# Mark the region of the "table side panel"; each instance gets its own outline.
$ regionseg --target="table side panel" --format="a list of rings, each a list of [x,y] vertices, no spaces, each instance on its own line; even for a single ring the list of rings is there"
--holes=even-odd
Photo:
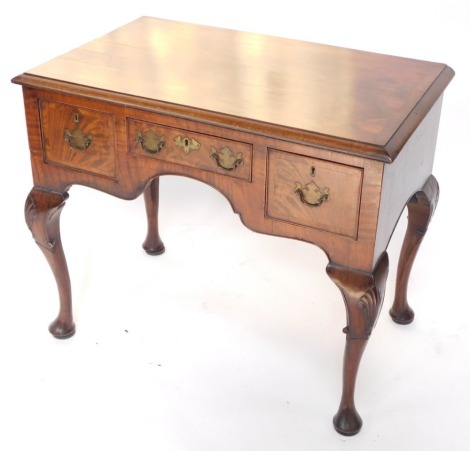
[[[397,223],[408,200],[415,192],[421,189],[432,172],[443,96],[441,96],[407,142],[394,162],[385,166],[382,188],[381,203],[378,225],[376,247],[374,253],[376,260],[382,252],[387,247]]]

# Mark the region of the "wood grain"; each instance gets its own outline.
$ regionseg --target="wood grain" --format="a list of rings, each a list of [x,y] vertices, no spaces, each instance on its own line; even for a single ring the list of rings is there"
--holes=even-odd
[[[384,159],[394,159],[420,120],[424,116],[453,76],[453,71],[444,64],[415,60],[281,38],[151,18],[142,17],[108,34],[27,72],[31,76],[66,82],[71,90],[90,87],[141,98],[156,99],[168,105],[181,105],[232,117],[234,121],[248,119],[262,123],[302,130],[341,144],[345,151],[359,143],[370,144],[370,153]],[[21,77],[18,82],[27,83]]]
[[[22,84],[34,186],[25,204],[26,221],[48,261],[57,283],[60,302],[59,314],[49,328],[56,338],[67,338],[74,333],[70,279],[60,237],[60,214],[73,184],[84,185],[123,199],[134,199],[144,193],[148,227],[143,249],[153,256],[166,250],[158,231],[159,178],[166,175],[181,175],[206,183],[224,195],[245,226],[257,232],[305,241],[323,249],[329,261],[327,272],[342,293],[347,312],[342,401],[333,422],[337,431],[348,436],[357,433],[363,424],[354,402],[355,383],[362,354],[381,310],[388,268],[387,245],[406,203],[411,216],[398,269],[397,294],[391,316],[403,324],[413,318],[405,294],[413,261],[437,202],[438,184],[431,175],[443,92],[453,76],[453,70],[444,65],[267,36],[143,17],[94,41],[14,78],[12,82]],[[237,165],[220,168],[212,151],[237,157]]]

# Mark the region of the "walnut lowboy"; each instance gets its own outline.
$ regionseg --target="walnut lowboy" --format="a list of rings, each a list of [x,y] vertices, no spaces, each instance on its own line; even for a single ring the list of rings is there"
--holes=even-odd
[[[26,221],[51,268],[59,289],[60,309],[49,330],[56,339],[74,335],[70,278],[60,236],[60,215],[72,184],[86,185],[126,200],[144,194],[149,228],[143,246],[147,253],[157,255],[165,250],[158,231],[159,176],[169,174],[187,176],[209,184],[225,195],[246,226],[257,232],[302,240],[320,246],[329,258],[327,273],[343,294],[347,315],[342,398],[333,425],[340,434],[353,435],[361,429],[362,421],[355,407],[354,390],[361,357],[381,310],[389,264],[386,248],[405,205],[408,209],[408,225],[398,266],[395,300],[389,314],[400,324],[412,322],[414,314],[407,302],[407,286],[413,261],[437,204],[439,189],[432,170],[443,92],[455,73],[446,65],[208,27],[143,17],[83,46],[12,79],[14,83],[22,84],[34,183],[25,205]]]

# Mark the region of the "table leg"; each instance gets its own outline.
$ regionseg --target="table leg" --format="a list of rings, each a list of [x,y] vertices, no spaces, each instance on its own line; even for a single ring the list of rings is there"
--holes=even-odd
[[[390,311],[390,315],[395,322],[401,324],[408,324],[412,322],[414,318],[414,313],[408,304],[407,295],[407,290],[410,273],[417,253],[421,243],[424,237],[438,202],[439,192],[439,186],[436,179],[431,175],[428,179],[423,188],[414,195],[407,203],[408,213],[408,225],[400,255],[397,272],[396,286],[394,303]]]
[[[160,238],[158,230],[158,218],[159,196],[159,179],[157,176],[144,191],[144,197],[147,217],[148,229],[146,238],[142,246],[148,255],[157,255],[162,254],[165,250],[164,244]]]
[[[356,435],[362,427],[362,420],[355,407],[354,394],[357,375],[361,358],[369,337],[374,327],[380,312],[383,301],[388,270],[388,255],[384,251],[372,274],[347,268],[330,263],[327,268],[327,273],[341,291],[345,302],[347,313],[347,327],[343,330],[346,334],[346,343],[343,366],[343,391],[339,409],[333,420],[336,431],[344,435]]]
[[[27,198],[25,205],[25,220],[37,244],[45,256],[54,275],[58,287],[60,302],[59,316],[49,325],[49,332],[56,338],[69,338],[75,333],[75,326],[73,321],[72,308],[71,287],[69,274],[60,236],[60,214],[68,197],[68,193],[59,193],[33,188]]]

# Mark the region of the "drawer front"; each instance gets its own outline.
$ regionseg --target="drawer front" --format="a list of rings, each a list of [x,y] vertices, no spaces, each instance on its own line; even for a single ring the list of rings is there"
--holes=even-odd
[[[219,137],[132,119],[128,119],[128,149],[131,154],[158,159],[178,164],[251,181],[252,153],[252,145]]]
[[[49,163],[59,164],[74,169],[114,178],[116,170],[115,149],[114,116],[110,114],[66,104],[59,103],[46,100],[40,100],[40,112],[44,153],[44,160]]]
[[[271,218],[326,231],[353,238],[357,237],[363,170],[359,168],[318,159],[292,154],[286,152],[269,149],[268,160],[267,216]]]

